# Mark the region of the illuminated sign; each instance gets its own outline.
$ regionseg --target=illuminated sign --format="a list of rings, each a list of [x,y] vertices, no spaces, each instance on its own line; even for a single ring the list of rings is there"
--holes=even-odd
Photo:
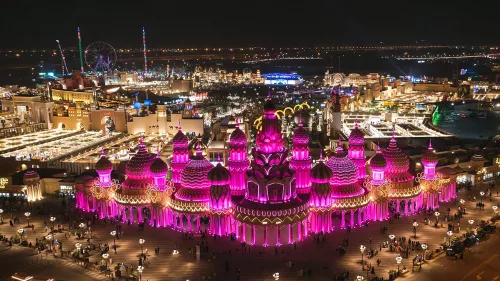
[[[8,184],[8,178],[0,178],[0,189],[6,188],[5,187],[5,185]]]

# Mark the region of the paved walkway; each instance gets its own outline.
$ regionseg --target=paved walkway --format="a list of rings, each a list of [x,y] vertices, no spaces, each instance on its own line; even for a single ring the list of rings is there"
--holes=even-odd
[[[208,275],[213,280],[236,280],[236,269],[241,269],[241,280],[274,280],[273,273],[279,272],[281,280],[331,280],[332,276],[341,272],[345,269],[350,271],[350,280],[354,280],[356,275],[363,274],[359,262],[361,258],[359,247],[362,243],[368,250],[372,247],[379,251],[379,244],[389,240],[389,234],[413,239],[413,220],[417,219],[419,225],[417,229],[417,241],[428,244],[430,249],[437,249],[446,236],[447,223],[443,223],[443,229],[424,225],[424,215],[405,217],[389,222],[371,222],[368,227],[355,228],[349,234],[344,230],[328,233],[326,242],[318,244],[311,236],[297,246],[296,251],[291,244],[279,247],[279,256],[275,255],[274,247],[265,248],[258,246],[251,247],[250,252],[243,252],[240,243],[225,237],[215,240],[208,238],[209,254],[203,253],[198,261],[194,254],[191,258],[188,253],[188,248],[194,249],[196,244],[202,243],[200,238],[185,239],[181,233],[168,228],[157,228],[147,227],[141,232],[136,225],[121,225],[125,236],[117,241],[117,254],[110,250],[110,255],[115,265],[118,261],[137,268],[140,251],[139,238],[145,238],[144,249],[148,250],[148,260],[143,275],[143,280],[183,280],[197,281],[208,280]],[[492,216],[491,206],[500,198],[493,197],[495,202],[484,201],[486,210],[475,210],[475,202],[465,202],[468,212],[461,221],[462,233],[467,230],[467,220],[473,219],[477,222]],[[397,268],[395,257],[398,255],[383,248],[379,255],[368,261],[375,265],[378,258],[382,261],[380,266],[376,266],[375,272],[377,276],[387,278],[389,270]],[[113,237],[109,234],[116,227],[99,221],[90,228],[97,238],[91,244],[108,243],[113,246]],[[44,219],[50,224],[48,215],[34,216],[29,221],[35,225],[35,234],[30,230],[25,230],[29,240],[33,243],[36,237],[40,238],[44,235],[43,231]],[[56,238],[62,241],[64,250],[74,249],[75,242],[86,244],[86,240],[78,240],[74,237],[64,238],[64,234],[57,234]],[[8,221],[10,213],[3,213],[7,223],[0,226],[0,230],[10,238],[20,226],[10,227]],[[346,254],[342,257],[335,250],[346,237],[349,241]],[[460,191],[459,196],[467,199],[469,194],[479,197],[479,190],[485,191],[487,187],[480,188],[476,187],[470,192]],[[449,206],[452,214],[456,213],[456,201],[441,205],[441,214],[445,214]],[[298,269],[311,269],[312,277],[298,277]],[[69,266],[75,268],[80,267],[69,261],[59,261],[57,266]],[[404,259],[401,266],[406,265],[411,271],[411,259]],[[27,222],[23,215],[24,210],[17,215],[22,217],[20,225],[25,226]],[[92,278],[110,279],[92,271]],[[56,203],[54,199],[45,199],[45,210],[51,202]],[[388,226],[388,232],[383,234],[379,231],[382,226]],[[179,255],[171,254],[177,242]],[[292,261],[297,265],[291,269],[287,266],[288,261]],[[100,259],[97,254],[90,258],[91,263]],[[153,250],[160,246],[160,254],[156,255]],[[229,264],[229,273],[225,269],[226,260]],[[422,268],[432,267],[432,262]],[[372,244],[368,241],[372,236]],[[216,252],[214,260],[212,252]],[[415,257],[412,252],[410,258]]]

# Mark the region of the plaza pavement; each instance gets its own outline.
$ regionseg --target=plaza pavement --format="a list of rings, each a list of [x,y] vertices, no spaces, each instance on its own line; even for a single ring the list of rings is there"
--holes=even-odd
[[[388,235],[402,236],[413,239],[413,220],[417,219],[418,223],[416,240],[429,245],[429,251],[438,248],[446,236],[447,223],[443,223],[443,228],[435,228],[424,224],[424,215],[415,215],[387,222],[371,222],[368,227],[353,228],[349,234],[346,230],[337,229],[327,235],[326,242],[318,244],[311,236],[298,244],[295,251],[292,245],[279,246],[279,256],[275,255],[274,247],[252,246],[250,252],[243,252],[239,241],[232,241],[227,237],[216,239],[208,236],[209,253],[202,253],[199,260],[188,255],[188,248],[194,249],[196,244],[201,244],[201,238],[187,239],[179,232],[168,228],[153,228],[148,226],[142,231],[135,225],[122,224],[123,237],[117,240],[117,254],[112,250],[113,238],[110,233],[116,226],[97,221],[90,229],[97,237],[90,242],[96,245],[100,243],[109,243],[111,257],[115,266],[118,261],[137,268],[140,251],[139,238],[145,239],[144,249],[148,249],[148,262],[142,275],[142,280],[202,281],[210,276],[210,280],[236,280],[236,269],[241,269],[241,280],[274,280],[273,273],[279,272],[281,280],[331,280],[332,276],[349,269],[351,281],[361,274],[366,277],[366,272],[361,272],[359,245],[367,246],[367,252],[371,248],[379,250],[379,244],[389,240]],[[107,280],[111,279],[97,272],[84,269],[67,259],[55,258],[48,256],[44,268],[52,267],[53,271],[43,271],[41,277],[54,277],[58,280],[78,280],[60,273],[59,268],[69,268],[80,273],[83,280]],[[443,255],[423,265],[421,272],[410,272],[404,279],[419,280],[425,276],[432,279],[433,273],[457,263],[461,270],[468,269],[468,252],[466,252],[465,259],[457,262]],[[499,198],[493,196],[493,202],[482,200],[486,205],[484,211],[475,209],[475,202],[466,201],[467,213],[461,221],[461,234],[467,230],[468,220],[473,218],[476,222],[490,218],[493,212],[491,206],[497,203]],[[388,271],[397,268],[395,258],[398,254],[390,251],[386,248],[369,261],[375,266],[375,275],[388,279]],[[20,250],[21,246],[13,246],[12,249],[5,249],[1,256],[8,257],[12,251],[25,251],[27,260],[22,263],[15,263],[3,269],[0,278],[5,278],[15,272],[35,274],[36,270],[31,273],[27,263],[37,263],[28,249]],[[26,229],[28,240],[35,244],[35,238],[40,238],[46,235],[43,231],[44,219],[50,226],[49,215],[39,216],[33,211],[29,221],[35,225],[35,233]],[[26,225],[24,214],[26,207],[15,214],[21,218],[21,223],[11,228],[9,224],[10,213],[4,212],[3,216],[6,223],[0,226],[0,230],[8,237],[15,234],[18,228]],[[86,240],[77,240],[75,236],[66,239],[63,234],[57,234],[55,238],[61,240],[65,251],[75,248],[75,243],[87,244]],[[468,195],[479,197],[479,191],[485,191],[487,186],[476,187],[470,191],[460,190],[459,197],[467,200]],[[452,215],[456,212],[457,201],[441,204],[441,219],[449,206]],[[46,198],[43,204],[46,211],[50,206],[55,210],[60,209],[60,203],[54,199]],[[346,237],[349,241],[346,254],[342,257],[335,250]],[[298,277],[298,269],[311,269],[312,277]],[[482,255],[480,250],[474,255],[475,247],[470,255],[478,262],[487,257]],[[411,260],[416,254],[412,253],[409,259],[404,259],[401,266],[405,265],[411,271]],[[101,259],[98,252],[89,258],[92,263]],[[380,231],[381,226],[387,226],[388,230],[384,235]],[[172,255],[176,243],[179,251],[178,255]],[[288,268],[288,261],[295,262],[295,268]],[[156,247],[160,247],[160,255],[153,253]],[[227,260],[229,264],[229,273],[224,269]],[[382,260],[380,266],[376,266],[376,259]],[[488,240],[498,239],[494,233]],[[74,210],[72,214],[79,216]],[[372,236],[372,244],[368,243]],[[216,252],[215,259],[212,252]]]

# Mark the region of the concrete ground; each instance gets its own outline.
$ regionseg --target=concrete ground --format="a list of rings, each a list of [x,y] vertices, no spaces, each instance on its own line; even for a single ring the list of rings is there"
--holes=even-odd
[[[443,228],[435,228],[424,224],[424,215],[417,215],[394,220],[390,222],[371,222],[368,227],[354,228],[349,234],[344,230],[335,231],[327,235],[326,242],[318,244],[311,236],[297,245],[295,251],[292,245],[279,246],[279,255],[275,255],[274,247],[252,246],[250,252],[243,252],[239,241],[232,241],[227,237],[215,240],[208,238],[209,253],[203,253],[198,260],[194,255],[190,257],[187,250],[201,243],[201,238],[187,239],[179,232],[168,228],[153,228],[148,226],[142,231],[135,225],[123,224],[124,237],[116,241],[118,247],[116,255],[111,249],[110,254],[113,263],[122,262],[136,269],[141,249],[137,239],[142,238],[146,240],[143,247],[148,250],[148,262],[142,275],[143,280],[158,280],[193,281],[212,280],[236,280],[236,270],[241,269],[241,280],[274,280],[273,273],[278,272],[281,280],[332,280],[333,276],[346,270],[350,272],[350,280],[354,280],[358,274],[366,277],[366,272],[361,272],[361,254],[359,250],[360,245],[379,250],[379,244],[389,240],[388,235],[402,236],[413,239],[413,220],[418,219],[417,240],[429,245],[429,249],[437,249],[446,236],[446,222]],[[500,244],[497,234],[493,234],[466,253],[464,259],[456,261],[443,255],[423,265],[422,270],[418,272],[411,272],[411,259],[418,253],[412,253],[409,259],[403,259],[401,266],[406,266],[410,271],[405,278],[409,280],[496,280],[500,277],[500,255],[496,250]],[[23,272],[38,276],[60,280],[110,280],[98,272],[88,270],[68,260],[49,256],[42,259],[32,250],[17,246],[10,248],[3,245],[0,249],[0,257],[3,269],[0,273],[0,280],[4,280],[15,272]],[[375,275],[388,279],[389,270],[397,268],[395,257],[399,254],[383,249],[376,257],[367,261],[375,265]],[[462,233],[466,232],[469,218],[478,221],[492,217],[492,207],[500,198],[493,197],[493,202],[485,200],[485,210],[475,210],[475,202],[467,201],[466,205],[468,212],[461,221]],[[97,221],[91,228],[96,237],[91,244],[108,243],[113,246],[113,237],[109,234],[116,226]],[[34,210],[29,222],[35,224],[35,232],[25,229],[29,241],[35,243],[35,238],[40,238],[47,234],[43,232],[44,221],[50,224],[48,214],[38,216]],[[57,234],[56,238],[63,242],[63,250],[74,249],[76,243],[88,244],[86,240],[79,240],[74,236],[66,239],[63,234]],[[5,212],[3,216],[6,223],[0,226],[0,231],[8,237],[14,234],[20,226],[10,227],[8,220],[12,214]],[[481,190],[485,191],[487,187],[475,187],[470,191],[459,191],[459,197],[467,200],[469,195],[478,197]],[[42,205],[46,213],[49,208],[56,210],[61,208],[57,199],[45,198]],[[335,250],[346,237],[349,241],[346,254],[342,256]],[[456,202],[441,204],[440,212],[444,215],[449,206],[452,214],[456,212]],[[298,269],[311,269],[311,277],[298,277]],[[21,226],[27,225],[23,213],[27,210],[25,206],[14,215],[21,217]],[[91,262],[101,260],[98,252],[89,258]],[[384,234],[379,231],[382,226],[388,227],[388,231]],[[176,244],[179,251],[178,255],[171,254]],[[287,266],[289,261],[295,262],[295,269]],[[153,253],[156,247],[160,247],[160,254]],[[71,215],[78,217],[77,211],[72,210]],[[376,259],[382,260],[380,266],[376,266]],[[226,261],[230,271],[226,272]]]

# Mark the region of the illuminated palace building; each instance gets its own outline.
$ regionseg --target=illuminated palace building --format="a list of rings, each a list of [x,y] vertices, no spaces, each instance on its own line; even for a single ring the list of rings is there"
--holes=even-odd
[[[385,220],[392,214],[411,215],[421,208],[437,208],[440,201],[447,201],[456,196],[454,184],[443,175],[436,173],[436,156],[431,146],[423,158],[424,172],[415,179],[408,171],[410,162],[407,156],[398,148],[394,136],[386,149],[378,152],[367,162],[364,153],[364,134],[356,126],[350,134],[348,152],[340,144],[335,152],[326,159],[322,158],[313,166],[309,151],[309,133],[300,121],[289,146],[281,133],[274,104],[269,99],[265,104],[261,130],[257,134],[254,148],[248,151],[247,139],[237,123],[230,137],[228,167],[223,167],[220,160],[216,167],[203,156],[200,143],[196,145],[195,155],[190,156],[187,138],[180,129],[173,139],[173,155],[170,167],[158,156],[147,151],[146,146],[140,143],[138,153],[126,164],[126,179],[122,183],[111,179],[112,164],[103,153],[96,166],[98,180],[88,177],[76,185],[77,206],[86,211],[99,213],[100,217],[113,217],[136,223],[145,222],[156,227],[171,227],[175,229],[193,232],[208,229],[210,233],[218,235],[234,234],[239,240],[252,244],[271,246],[301,241],[312,233],[325,233],[340,229],[357,227],[368,221]]]

